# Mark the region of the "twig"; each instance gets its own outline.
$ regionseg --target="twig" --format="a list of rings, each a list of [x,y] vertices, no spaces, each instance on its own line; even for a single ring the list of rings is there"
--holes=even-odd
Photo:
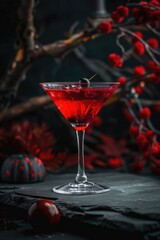
[[[152,107],[156,106],[160,106],[160,100],[152,100],[144,99],[140,99],[141,105],[144,106]],[[131,102],[136,103],[135,99],[133,98],[132,97]],[[123,97],[121,100],[122,101],[124,101]]]
[[[117,45],[119,46],[121,50],[123,55],[125,55],[125,51],[124,46],[120,43],[120,39],[125,36],[124,32],[120,32],[117,36],[116,41]]]
[[[160,32],[153,28],[150,24],[146,24],[146,27],[155,34],[159,36],[160,36]]]
[[[97,72],[98,75],[105,81],[109,81],[109,76],[107,75],[107,71],[108,72],[114,76],[117,77],[121,76],[120,75],[120,73],[112,68],[112,67],[103,62],[99,60],[86,57],[86,56],[79,48],[75,48],[77,49],[74,49],[74,53],[77,58],[83,63],[85,67],[93,72]]]
[[[160,7],[157,6],[146,2],[145,4],[135,3],[127,3],[126,5],[130,7],[144,7],[142,8],[150,7],[151,10],[160,10]]]

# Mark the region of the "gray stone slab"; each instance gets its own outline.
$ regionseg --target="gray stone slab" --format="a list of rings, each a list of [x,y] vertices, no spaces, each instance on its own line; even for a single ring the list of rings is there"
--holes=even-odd
[[[118,173],[114,172],[115,173],[89,174],[89,179],[98,183],[107,185],[110,187],[110,191],[99,195],[92,195],[72,196],[53,193],[52,188],[57,185],[63,184],[71,181],[75,178],[74,174],[59,174],[49,175],[43,183],[21,185],[1,184],[0,191],[2,192],[0,200],[12,205],[21,207],[27,209],[36,199],[41,198],[52,199],[59,207],[65,218],[75,220],[81,223],[85,223],[94,226],[99,226],[108,229],[108,228],[113,229],[130,232],[140,232],[146,234],[148,236],[152,236],[154,231],[158,234],[160,234],[160,177],[145,176],[141,176],[133,174]],[[20,198],[24,200],[21,203],[19,200]],[[12,194],[12,200],[9,198]],[[149,231],[153,233],[149,235]],[[13,188],[15,187],[13,192]]]

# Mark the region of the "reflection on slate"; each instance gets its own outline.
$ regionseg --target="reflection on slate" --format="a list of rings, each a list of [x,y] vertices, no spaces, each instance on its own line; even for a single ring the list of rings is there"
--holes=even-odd
[[[1,196],[1,200],[7,202],[12,205],[16,204],[16,199],[23,196],[23,203],[21,200],[19,207],[26,208],[28,209],[32,202],[35,201],[35,197],[40,198],[53,199],[54,201],[60,209],[64,217],[68,219],[78,220],[77,221],[95,226],[100,226],[104,228],[115,229],[132,232],[139,232],[144,234],[146,238],[144,239],[159,239],[160,235],[160,193],[159,189],[160,185],[160,178],[121,173],[105,173],[101,174],[96,174],[90,175],[90,179],[101,184],[107,184],[111,189],[110,191],[99,195],[76,196],[60,195],[52,192],[52,187],[59,184],[66,183],[74,179],[74,174],[69,174],[49,175],[45,182],[31,185],[27,184],[20,189],[21,185],[18,185],[19,189],[15,189],[11,202],[8,194]],[[5,187],[10,186],[6,184]]]

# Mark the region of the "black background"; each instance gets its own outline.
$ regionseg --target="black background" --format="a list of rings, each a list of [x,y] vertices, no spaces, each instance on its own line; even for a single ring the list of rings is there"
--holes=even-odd
[[[88,17],[92,17],[94,15],[96,8],[96,0],[82,0],[78,1],[72,0],[39,0],[36,8],[34,12],[34,20],[37,32],[39,44],[45,44],[66,38],[67,33],[72,25],[77,21],[79,22],[79,29],[83,28]],[[25,81],[22,81],[19,88],[16,99],[11,103],[13,104],[25,101],[30,97],[39,96],[45,94],[39,86],[39,82],[50,81],[78,81],[82,77],[89,77],[94,73],[87,69],[79,60],[75,58],[74,54],[70,53],[63,61],[60,59],[55,59],[49,56],[40,60],[33,65],[27,73]],[[17,11],[20,1],[18,0],[0,0],[0,30],[1,34],[0,39],[0,75],[3,76],[9,63],[14,55],[14,49],[17,35],[16,32],[16,27],[18,22]],[[42,109],[29,114],[24,115],[16,120],[30,119],[39,122],[45,121],[52,128],[55,135],[58,140],[57,145],[66,146],[72,149],[75,147],[75,137],[73,129],[71,127],[58,112],[52,109],[46,110]],[[128,123],[125,119],[122,113],[122,104],[119,102],[103,108],[99,115],[103,117],[103,122],[100,128],[103,132],[119,137],[126,137],[128,133]],[[116,47],[114,34],[108,34],[85,44],[87,55],[90,58],[98,59],[106,62],[108,54],[112,52],[120,53],[119,47]],[[116,9],[116,6],[128,2],[115,0],[117,1],[106,0],[106,8],[109,13]],[[99,81],[101,80],[99,76],[95,77]],[[109,80],[114,81],[114,77]],[[9,124],[12,122],[10,119]]]

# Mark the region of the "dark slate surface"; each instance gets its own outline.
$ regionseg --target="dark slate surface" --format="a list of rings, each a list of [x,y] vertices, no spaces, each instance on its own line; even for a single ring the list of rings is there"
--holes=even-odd
[[[57,204],[61,211],[64,219],[71,220],[83,225],[83,227],[87,226],[87,229],[95,227],[98,229],[110,231],[116,233],[117,230],[122,234],[128,233],[131,237],[135,235],[141,239],[160,239],[160,178],[148,176],[140,176],[132,174],[121,173],[113,173],[93,174],[89,175],[89,179],[98,183],[110,186],[110,191],[99,195],[76,196],[60,195],[52,192],[52,188],[53,186],[69,182],[74,179],[75,175],[71,174],[47,175],[46,181],[41,183],[21,185],[1,184],[1,195],[0,202],[11,206],[15,206],[27,210],[37,198],[41,198],[52,199]]]

